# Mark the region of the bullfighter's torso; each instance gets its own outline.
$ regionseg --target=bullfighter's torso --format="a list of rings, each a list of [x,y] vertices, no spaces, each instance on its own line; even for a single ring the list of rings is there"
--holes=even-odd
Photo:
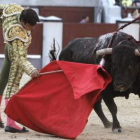
[[[18,39],[22,41],[23,43],[24,41],[24,45],[28,47],[30,45],[31,41],[31,31],[26,31],[21,24],[20,19],[19,20],[20,16],[20,15],[22,11],[23,10],[25,10],[20,5],[14,4],[3,4],[1,5],[0,6],[1,19],[1,23],[3,30],[4,42],[10,44],[10,42],[16,39]]]

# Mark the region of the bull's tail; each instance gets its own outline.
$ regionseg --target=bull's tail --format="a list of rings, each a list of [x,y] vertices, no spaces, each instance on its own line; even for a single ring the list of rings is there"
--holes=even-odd
[[[50,50],[49,52],[50,62],[56,60],[55,50],[54,52],[54,50]]]
[[[56,60],[57,60],[57,54],[59,53],[56,52],[55,39],[53,39],[53,44],[52,48],[49,52],[50,62]],[[59,51],[58,50],[58,52],[59,52]]]

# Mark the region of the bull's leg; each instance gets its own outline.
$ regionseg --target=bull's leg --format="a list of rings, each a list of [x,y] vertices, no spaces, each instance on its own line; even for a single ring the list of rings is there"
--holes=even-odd
[[[114,101],[113,97],[112,97],[108,95],[103,93],[102,96],[103,94],[103,99],[108,108],[111,113],[113,120],[113,124],[112,129],[113,133],[121,133],[123,131],[117,118],[117,107]]]
[[[105,116],[103,112],[101,104],[102,98],[98,98],[100,99],[95,103],[94,108],[95,111],[103,123],[105,128],[109,128],[113,125],[112,124]]]

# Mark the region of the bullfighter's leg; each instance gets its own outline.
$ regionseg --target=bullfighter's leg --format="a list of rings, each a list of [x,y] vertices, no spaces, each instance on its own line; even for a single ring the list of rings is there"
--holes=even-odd
[[[101,104],[102,98],[99,98],[97,102],[95,103],[94,108],[95,111],[103,123],[105,128],[110,128],[112,126],[112,122],[109,121],[105,116],[103,112]]]
[[[6,50],[6,46],[5,48],[5,57],[1,71],[0,78],[0,109],[1,107],[1,103],[4,91],[7,84],[9,75],[10,67],[10,60],[9,60],[7,51]],[[1,117],[1,111],[0,113],[0,128],[4,128],[4,127]]]
[[[123,131],[117,118],[117,107],[114,101],[114,98],[110,95],[109,97],[109,93],[111,92],[108,91],[106,91],[102,93],[102,96],[104,101],[108,108],[111,113],[113,120],[113,124],[112,129],[113,133],[119,133],[123,132]]]
[[[7,85],[5,104],[7,107],[8,102],[12,95],[13,94],[17,92],[19,88],[19,83],[23,73],[23,69],[13,61],[12,63],[11,61],[11,65],[9,75],[8,85]],[[5,132],[13,132],[13,128],[15,131],[15,128],[17,132],[19,131],[17,130],[22,131],[22,127],[21,129],[20,127],[16,125],[15,121],[10,118],[7,116],[7,120],[6,125]]]

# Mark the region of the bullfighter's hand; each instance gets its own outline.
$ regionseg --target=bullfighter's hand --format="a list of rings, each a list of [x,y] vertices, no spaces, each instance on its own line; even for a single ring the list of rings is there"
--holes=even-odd
[[[39,76],[40,74],[38,70],[36,69],[32,71],[31,76],[33,78],[35,78]]]

